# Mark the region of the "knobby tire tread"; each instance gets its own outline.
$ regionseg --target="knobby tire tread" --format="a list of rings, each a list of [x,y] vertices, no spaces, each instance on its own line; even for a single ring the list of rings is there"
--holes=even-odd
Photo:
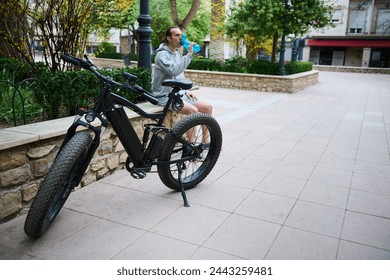
[[[85,157],[86,149],[89,149],[92,141],[91,135],[87,132],[79,132],[74,135],[59,152],[48,174],[41,184],[28,213],[25,223],[24,229],[26,234],[31,237],[36,238],[40,237],[44,233],[54,220],[68,197],[62,198],[63,202],[58,211],[54,216],[54,217],[48,224],[44,224],[52,203],[58,191],[60,191],[64,188],[63,184],[65,179],[71,175],[76,163],[81,155]],[[73,187],[68,185],[67,184],[66,188]]]
[[[160,161],[166,161],[170,160],[174,146],[177,142],[179,136],[183,135],[186,131],[195,126],[200,125],[206,125],[211,133],[210,137],[213,143],[209,152],[211,157],[212,157],[203,172],[195,179],[189,182],[183,183],[184,189],[188,190],[194,187],[206,178],[216,164],[222,147],[222,134],[221,129],[217,121],[212,116],[202,113],[196,113],[194,114],[188,115],[178,121],[166,136],[159,158]],[[177,178],[173,178],[171,171],[171,165],[158,165],[158,173],[161,180],[168,188],[178,191],[180,191],[180,185]]]

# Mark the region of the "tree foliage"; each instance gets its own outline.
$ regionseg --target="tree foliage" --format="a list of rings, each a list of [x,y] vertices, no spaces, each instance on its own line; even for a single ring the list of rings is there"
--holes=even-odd
[[[19,61],[32,63],[33,59],[32,40],[34,33],[32,26],[28,23],[25,5],[24,1],[5,0],[0,1],[0,57],[15,58],[19,60]]]
[[[191,0],[182,0],[177,2],[170,0],[149,0],[150,15],[152,18],[151,28],[153,29],[152,40],[152,45],[157,48],[162,41],[162,40],[168,27],[176,25],[182,28],[191,40],[199,43],[199,45],[209,32],[210,10],[208,5],[209,1]],[[139,8],[140,4],[140,0],[136,0],[136,3],[128,16],[129,18],[129,23],[128,28],[133,35],[135,40],[138,41],[137,28],[137,18],[140,12]],[[195,3],[195,2],[199,2],[199,6]],[[172,3],[173,2],[174,7],[171,7]]]
[[[1,25],[1,34],[3,39],[1,43],[1,54],[6,57],[22,58],[33,65],[32,44],[34,39],[42,43],[43,50],[42,54],[45,61],[52,71],[60,70],[63,66],[60,62],[60,56],[62,52],[67,52],[78,55],[82,54],[88,37],[92,31],[97,31],[101,33],[107,32],[110,27],[122,26],[128,19],[126,16],[131,8],[134,4],[134,0],[19,0],[6,0],[0,5]],[[15,19],[15,13],[19,16]]]
[[[208,35],[210,24],[210,12],[209,1],[191,0],[183,0],[179,1],[167,0],[150,0],[149,3],[152,20],[151,27],[154,32],[152,35],[152,44],[154,47],[158,47],[164,37],[166,29],[171,26],[179,26],[188,36],[191,40],[196,42],[201,45],[203,40]],[[137,40],[136,27],[136,21],[139,14],[139,9],[135,8],[132,14],[133,24],[129,26],[131,31]],[[139,7],[139,0],[137,0],[136,7]]]
[[[225,31],[228,36],[234,40],[245,40],[249,38],[261,41],[267,39],[273,39],[273,58],[275,58],[277,40],[283,32],[283,19],[286,18],[285,32],[294,36],[298,36],[307,32],[309,28],[321,28],[331,25],[332,7],[324,0],[291,0],[287,1],[283,0],[243,0],[230,8],[229,16],[225,26]],[[288,6],[285,7],[286,1]]]

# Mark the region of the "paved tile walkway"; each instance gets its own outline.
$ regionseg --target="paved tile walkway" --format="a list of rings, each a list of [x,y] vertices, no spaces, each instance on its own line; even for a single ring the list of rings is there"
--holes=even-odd
[[[150,174],[144,180],[134,180],[124,170],[73,193],[50,230],[39,240],[28,239],[23,232],[24,215],[0,226],[0,259],[247,259],[331,259],[390,259],[390,164],[389,160],[390,126],[390,75],[361,74],[321,72],[319,83],[295,94],[270,93],[201,87],[199,95],[213,103],[215,115],[223,130],[223,150],[215,168],[206,180],[187,194],[191,207],[183,208],[180,194],[169,190],[160,182],[157,174]]]

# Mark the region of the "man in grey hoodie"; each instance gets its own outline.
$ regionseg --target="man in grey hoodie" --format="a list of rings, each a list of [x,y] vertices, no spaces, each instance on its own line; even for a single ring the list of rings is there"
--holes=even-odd
[[[191,43],[186,55],[182,56],[179,50],[181,46],[180,42],[183,33],[179,27],[171,27],[166,30],[164,41],[156,51],[154,74],[152,92],[159,100],[159,105],[164,107],[168,99],[168,94],[172,89],[169,87],[161,86],[164,79],[179,79],[184,78],[184,71],[190,63],[192,59],[193,50],[192,47],[194,43]],[[200,112],[212,115],[212,105],[199,99],[193,92],[183,91],[183,95],[182,99],[184,102],[184,106],[179,112],[183,114],[190,114]]]

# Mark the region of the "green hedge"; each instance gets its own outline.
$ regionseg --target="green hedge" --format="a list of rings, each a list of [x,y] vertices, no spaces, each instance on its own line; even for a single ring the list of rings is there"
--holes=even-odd
[[[247,69],[248,73],[255,74],[277,75],[280,75],[281,71],[280,70],[280,65],[281,64],[268,61],[260,60],[256,60],[248,64],[248,68]]]
[[[40,83],[37,83],[34,93],[36,100],[45,108],[49,115],[49,118],[56,118],[75,114],[79,107],[87,108],[91,108],[94,100],[99,93],[100,88],[99,83],[93,73],[83,70],[72,71],[49,73],[39,78]],[[124,71],[134,74],[138,77],[137,84],[150,91],[150,73],[148,69],[144,68],[120,68],[122,69],[101,70],[102,74],[112,77],[115,81],[124,82],[122,75]],[[116,92],[133,102],[140,102],[138,94],[123,90]]]
[[[125,57],[129,57],[130,61],[138,61],[138,54],[134,53],[124,54],[113,52],[100,52],[102,53],[97,53],[94,55],[98,58],[117,59],[122,59]],[[153,55],[152,53],[151,58],[152,63],[154,63],[155,55],[154,53]]]
[[[12,106],[8,100],[11,100],[14,89],[11,84],[17,85],[22,79],[29,78],[29,82],[20,90],[25,98],[25,104],[29,106],[30,102],[34,104],[34,114],[45,112],[44,113],[43,119],[53,119],[75,114],[79,107],[90,108],[99,92],[100,84],[93,73],[83,70],[59,72],[52,73],[46,68],[41,67],[39,74],[33,75],[20,66],[18,62],[13,60],[1,60],[0,69],[0,80],[6,80],[10,83],[1,83],[0,86],[0,122],[5,122],[12,123]],[[145,68],[120,68],[122,69],[105,70],[101,70],[102,73],[113,78],[118,81],[123,82],[122,73],[125,71],[133,74],[138,77],[137,84],[150,91],[150,71]],[[134,102],[140,102],[138,94],[132,92],[121,90],[119,94]],[[17,95],[17,103],[22,103],[19,98]],[[13,79],[14,76],[20,77],[20,79]],[[37,105],[42,109],[36,109]]]
[[[99,84],[94,75],[90,72],[83,70],[51,73],[42,63],[38,64],[39,74],[33,74],[29,66],[12,59],[8,59],[0,58],[0,80],[6,80],[16,85],[23,80],[27,78],[33,78],[32,83],[20,89],[25,99],[26,114],[32,119],[38,114],[44,113],[44,118],[52,119],[75,114],[78,108],[82,107],[86,108],[90,107],[99,91]],[[187,69],[231,72],[276,75],[280,75],[280,65],[269,61],[257,60],[250,63],[241,57],[236,57],[223,62],[217,60],[202,58],[194,58]],[[122,73],[126,71],[138,76],[137,84],[150,91],[150,70],[143,68],[136,69],[132,68],[120,68],[122,69],[102,70],[105,74],[114,78],[115,80],[122,81]],[[12,118],[12,109],[11,102],[14,89],[10,87],[8,83],[1,83],[0,88],[0,122],[6,121],[9,123]],[[312,63],[308,62],[290,62],[285,65],[285,70],[287,75],[308,71],[312,70]],[[127,92],[118,92],[128,99],[134,102],[140,101],[135,93]],[[17,96],[17,104],[16,108],[18,116],[22,115],[21,99]],[[122,59],[122,55],[111,52],[109,54],[102,52],[100,56],[116,56]],[[129,54],[130,60],[137,60],[137,54]],[[155,56],[151,56],[153,61]]]
[[[231,59],[225,60],[224,62],[212,59],[202,58],[194,58],[188,67],[188,69],[198,70],[213,71],[219,71],[241,73],[261,74],[274,75],[280,75],[281,72],[279,63],[261,60],[256,60],[252,62],[248,62],[245,58],[240,57],[236,57]],[[285,69],[287,75],[308,71],[312,70],[312,62],[291,62],[286,64]]]
[[[289,62],[285,67],[286,73],[291,74],[299,73],[303,72],[310,71],[313,69],[313,63],[311,62],[298,62],[294,61],[296,62]]]
[[[12,80],[12,81],[17,83],[31,76],[31,69],[28,65],[21,62],[17,60],[8,58],[0,58],[0,71],[4,72],[5,71],[6,71],[10,74],[6,76],[9,76]]]
[[[117,59],[122,59],[123,57],[123,55],[119,53],[113,52],[99,52],[94,55],[98,58]]]

